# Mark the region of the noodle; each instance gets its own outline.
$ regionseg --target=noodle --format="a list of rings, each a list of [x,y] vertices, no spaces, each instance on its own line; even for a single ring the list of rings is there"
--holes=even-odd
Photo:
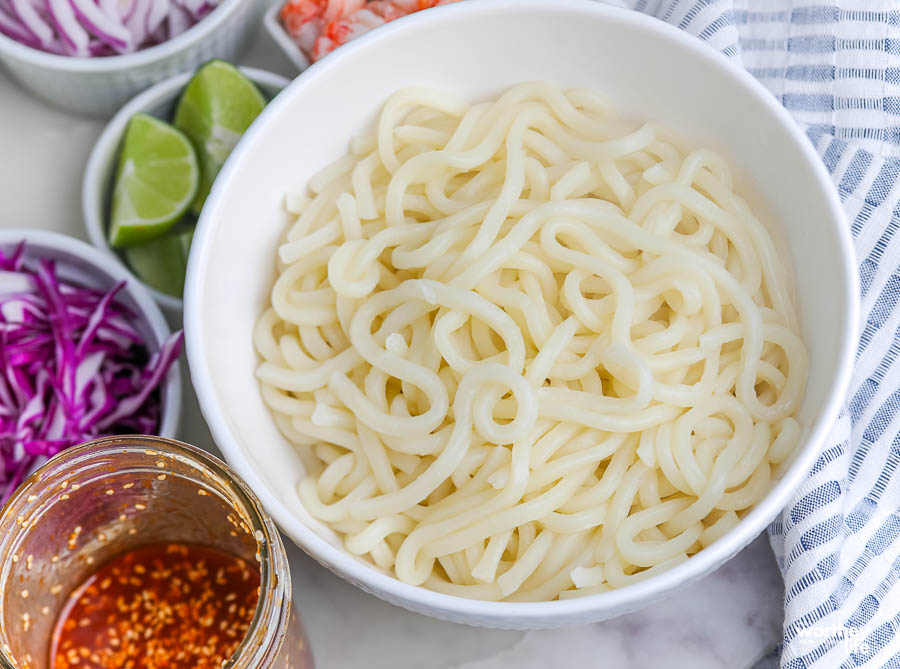
[[[297,489],[305,508],[341,535],[346,549],[400,579],[444,593],[489,600],[536,601],[590,594],[620,587],[683,561],[723,535],[763,498],[802,434],[794,415],[804,394],[807,357],[773,240],[734,189],[726,162],[707,149],[684,155],[655,124],[632,125],[617,118],[594,92],[523,83],[493,102],[471,105],[444,93],[415,87],[397,92],[383,108],[375,137],[353,140],[350,153],[309,182],[309,195],[289,195],[287,205],[297,217],[278,250],[278,278],[255,332],[262,394],[284,436],[317,462]]]

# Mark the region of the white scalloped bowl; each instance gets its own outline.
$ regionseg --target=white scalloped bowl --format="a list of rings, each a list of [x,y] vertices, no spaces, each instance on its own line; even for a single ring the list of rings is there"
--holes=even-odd
[[[202,410],[226,459],[248,482],[287,535],[323,565],[359,587],[386,600],[424,614],[474,625],[514,628],[541,628],[596,621],[629,612],[708,574],[755,538],[786,504],[811,467],[839,411],[851,372],[856,336],[858,284],[851,241],[838,198],[827,173],[806,137],[771,95],[748,74],[698,40],[655,19],[584,0],[488,0],[461,3],[422,12],[372,32],[311,66],[267,108],[237,147],[216,182],[198,227],[189,265],[185,309],[189,363]],[[348,138],[368,127],[389,95],[403,86],[422,84],[454,91],[475,100],[489,98],[523,80],[545,80],[559,85],[588,86],[604,91],[628,116],[653,119],[674,130],[688,145],[713,147],[724,155],[735,170],[741,188],[769,226],[794,271],[800,321],[809,349],[811,365],[807,394],[798,415],[806,429],[791,466],[765,499],[725,536],[679,566],[616,591],[563,601],[526,603],[482,602],[438,593],[404,583],[347,553],[336,536],[304,510],[294,489],[304,472],[298,456],[278,431],[261,397],[254,374],[258,362],[252,342],[252,327],[266,305],[275,274],[276,245],[289,220],[283,209],[284,193],[302,188],[312,174],[347,151]]]
[[[218,8],[185,32],[161,44],[128,54],[94,58],[75,58],[49,53],[27,46],[0,33],[0,61],[19,84],[41,98],[67,111],[93,115],[110,115],[136,94],[163,79],[193,69],[214,58],[236,61],[255,33],[267,0],[223,0]]]

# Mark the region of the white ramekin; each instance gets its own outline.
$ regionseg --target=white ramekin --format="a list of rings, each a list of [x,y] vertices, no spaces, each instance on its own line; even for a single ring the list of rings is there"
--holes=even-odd
[[[139,111],[170,121],[177,100],[193,73],[188,72],[164,80],[140,94],[120,109],[105,127],[92,150],[86,165],[82,187],[82,211],[88,237],[92,244],[123,271],[133,274],[116,251],[108,245],[106,218],[109,210],[112,182],[122,138],[130,119]],[[241,68],[242,72],[257,85],[267,98],[272,98],[290,82],[287,78],[271,72],[249,68]],[[169,313],[180,313],[182,308],[182,298],[175,297],[145,286],[158,304]]]
[[[306,56],[293,41],[287,33],[281,23],[279,17],[282,5],[278,3],[267,10],[264,16],[263,22],[266,30],[275,43],[290,61],[296,66],[299,71],[303,71],[311,64]]]
[[[110,263],[105,255],[86,243],[73,237],[55,232],[31,228],[0,228],[0,248],[7,252],[22,241],[26,244],[26,259],[48,258],[56,262],[58,275],[67,280],[89,288],[106,291],[124,280],[126,286],[115,298],[135,313],[136,317],[133,325],[142,336],[151,355],[158,352],[171,332],[164,316],[143,285],[117,265]],[[169,371],[161,388],[162,407],[158,435],[171,438],[176,438],[180,420],[182,392],[180,362],[176,362]]]
[[[859,310],[856,262],[848,225],[831,179],[809,140],[778,101],[751,75],[696,38],[649,16],[585,0],[481,0],[455,3],[402,18],[357,39],[309,67],[263,113],[235,150],[213,187],[194,238],[185,293],[185,327],[192,380],[212,434],[231,465],[244,477],[288,536],[323,565],[368,592],[417,612],[472,625],[514,628],[540,628],[599,621],[639,608],[710,573],[756,537],[785,505],[807,475],[840,412],[853,367]],[[259,361],[253,345],[253,326],[266,307],[275,276],[276,248],[290,220],[284,210],[284,194],[302,189],[316,171],[346,153],[349,138],[371,127],[386,99],[398,89],[413,85],[438,87],[475,101],[492,99],[512,85],[529,79],[601,90],[624,115],[654,120],[676,133],[687,145],[717,149],[733,168],[739,187],[771,230],[781,253],[793,269],[799,323],[809,350],[809,385],[797,416],[805,429],[790,464],[766,497],[728,533],[681,564],[623,588],[581,598],[544,602],[488,602],[447,595],[404,583],[351,555],[337,535],[305,511],[295,488],[306,472],[295,450],[279,432],[261,394],[255,374]]]
[[[97,115],[109,115],[140,91],[167,77],[192,69],[209,60],[216,58],[235,61],[245,48],[258,27],[261,13],[269,0],[223,0],[220,6],[190,29],[166,42],[134,53],[117,56],[90,58],[76,58],[47,53],[24,45],[0,33],[0,60],[19,83],[39,97],[70,112]]]

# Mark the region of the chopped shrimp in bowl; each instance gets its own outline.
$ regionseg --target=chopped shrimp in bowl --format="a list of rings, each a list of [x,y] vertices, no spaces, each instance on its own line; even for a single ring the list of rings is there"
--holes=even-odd
[[[287,0],[280,12],[281,21],[290,37],[311,61],[315,61],[342,45],[369,31],[397,18],[422,10],[457,1],[453,0]]]

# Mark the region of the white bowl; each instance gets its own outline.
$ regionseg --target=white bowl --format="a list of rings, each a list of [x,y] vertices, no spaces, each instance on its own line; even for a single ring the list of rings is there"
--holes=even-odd
[[[91,58],[76,58],[47,53],[24,45],[0,33],[0,60],[19,83],[39,97],[70,112],[98,115],[109,115],[140,91],[170,76],[193,69],[214,58],[236,61],[254,35],[267,0],[223,0],[216,9],[190,29],[172,39],[158,45],[132,53],[118,56]]]
[[[156,353],[171,333],[165,318],[144,287],[120,267],[110,263],[104,255],[81,240],[59,233],[31,228],[2,228],[0,232],[0,249],[7,253],[22,241],[26,242],[25,260],[43,258],[54,260],[59,278],[75,284],[103,291],[108,290],[122,281],[126,282],[124,289],[116,295],[116,300],[133,311],[136,316],[134,326],[141,335],[150,354]],[[179,425],[182,401],[180,362],[171,367],[161,387],[161,414],[158,435],[171,438],[176,437]]]
[[[185,300],[188,358],[199,401],[216,441],[232,466],[246,479],[284,531],[317,561],[370,593],[421,613],[474,625],[520,628],[540,628],[601,620],[633,610],[711,572],[757,536],[786,503],[807,474],[839,412],[851,372],[856,336],[858,283],[851,241],[837,194],[813,147],[772,95],[745,72],[695,38],[640,13],[615,9],[587,0],[481,0],[432,9],[392,23],[348,45],[310,67],[270,105],[231,156],[204,209],[190,259]],[[794,271],[801,327],[808,345],[811,365],[807,393],[797,416],[806,429],[791,466],[763,501],[728,534],[680,565],[628,587],[589,597],[538,603],[491,603],[448,596],[400,582],[346,553],[335,536],[305,512],[294,489],[303,472],[300,460],[278,430],[261,398],[254,374],[258,361],[252,342],[252,327],[268,302],[278,242],[289,220],[283,209],[284,193],[304,186],[314,172],[346,152],[348,138],[370,125],[389,94],[406,85],[425,84],[461,93],[473,99],[489,98],[522,80],[546,80],[561,85],[588,86],[604,91],[627,115],[654,119],[672,129],[690,145],[718,149],[736,170],[739,186],[768,223]]]
[[[130,120],[137,112],[143,112],[165,120],[171,120],[175,105],[182,91],[194,73],[188,72],[162,81],[137,96],[116,113],[104,129],[91,152],[85,170],[82,188],[82,211],[88,237],[91,243],[110,260],[118,265],[124,272],[132,273],[119,254],[110,247],[107,240],[107,219],[113,179],[123,135]],[[241,67],[241,71],[260,88],[263,95],[270,99],[288,85],[289,80],[281,75],[251,68]],[[145,286],[158,304],[171,313],[181,313],[182,299]]]

